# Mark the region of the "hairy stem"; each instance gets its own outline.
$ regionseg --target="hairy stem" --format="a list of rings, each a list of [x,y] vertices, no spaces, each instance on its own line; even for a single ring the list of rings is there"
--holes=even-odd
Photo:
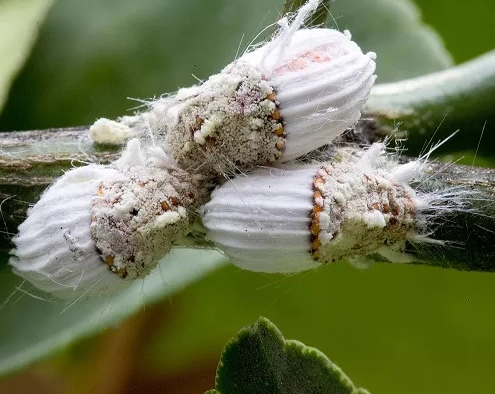
[[[61,172],[75,162],[109,162],[115,159],[120,151],[120,147],[95,145],[90,136],[88,127],[74,127],[70,128],[38,130],[15,132],[0,132],[0,182],[22,184],[27,186],[42,183],[50,182],[53,177],[59,176]]]
[[[495,271],[495,180],[495,169],[488,169],[458,165],[449,165],[438,163],[432,163],[428,165],[426,180],[416,187],[420,192],[433,193],[445,190],[462,190],[463,204],[457,209],[447,210],[438,215],[433,215],[428,226],[431,232],[429,238],[442,241],[437,243],[407,244],[406,251],[416,257],[418,263],[465,270]],[[82,164],[92,161],[107,163],[117,158],[120,148],[97,146],[91,142],[87,128],[48,130],[28,132],[0,133],[0,192],[1,224],[5,234],[0,239],[0,249],[7,250],[11,248],[10,239],[17,227],[25,218],[27,209],[53,180],[73,165]],[[357,135],[361,137],[360,143],[368,143],[370,139],[362,135],[357,128],[353,133],[347,133],[346,147],[350,140],[354,144]],[[201,236],[195,233],[188,239],[196,245],[201,244]],[[444,204],[451,205],[447,198]]]
[[[434,193],[447,190],[462,191],[462,202],[458,209],[448,209],[437,215],[433,214],[432,218],[428,222],[431,232],[429,238],[442,241],[435,243],[408,244],[406,250],[418,258],[418,262],[449,268],[462,270],[495,271],[495,170],[459,165],[449,165],[438,163],[431,163],[427,171],[427,181],[422,182],[417,189],[429,193]],[[452,205],[448,198],[444,201],[446,206]]]
[[[10,238],[16,232],[17,226],[25,219],[27,209],[31,203],[35,202],[44,189],[49,185],[66,170],[74,166],[85,164],[89,162],[109,163],[117,158],[122,148],[113,146],[99,146],[92,142],[87,127],[76,127],[72,128],[39,130],[18,132],[0,132],[0,249],[11,249]]]
[[[460,129],[460,134],[449,142],[449,149],[476,149],[483,129],[484,133],[479,152],[494,156],[493,143],[495,139],[495,50],[473,60],[447,70],[393,83],[379,84],[374,87],[365,110],[366,114],[376,121],[376,137],[391,136],[397,128],[400,132],[399,137],[407,136],[409,148],[417,152],[438,128],[437,138],[442,139]]]
[[[420,148],[441,124],[439,139],[461,128],[461,134],[449,141],[449,149],[472,149],[477,147],[481,130],[485,127],[485,135],[479,151],[492,155],[495,123],[495,50],[470,62],[448,70],[408,80],[376,86],[373,90],[364,114],[350,141],[368,144],[382,137],[391,135],[398,125],[400,131],[407,133],[409,149]],[[117,158],[122,147],[93,144],[86,126],[72,128],[0,133],[0,249],[11,249],[10,239],[17,227],[25,218],[27,209],[50,183],[70,167],[91,162],[108,163]],[[424,182],[418,187],[426,192],[456,188],[463,188],[465,204],[461,209],[448,210],[432,219],[430,238],[444,241],[440,243],[420,244],[407,244],[407,252],[417,256],[417,262],[466,270],[495,271],[495,170],[453,165],[431,164],[428,170],[431,174],[428,182]],[[296,10],[303,1],[286,1],[286,10]]]

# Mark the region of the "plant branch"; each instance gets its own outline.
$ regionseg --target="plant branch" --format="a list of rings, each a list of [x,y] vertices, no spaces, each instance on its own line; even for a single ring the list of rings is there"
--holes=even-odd
[[[460,165],[448,165],[440,163],[430,163],[426,176],[427,181],[422,182],[417,189],[429,193],[435,193],[444,190],[462,190],[462,206],[457,209],[448,209],[439,214],[434,213],[428,222],[431,231],[428,238],[443,241],[423,244],[407,244],[406,251],[417,257],[420,263],[461,270],[469,270],[491,272],[495,271],[495,169],[480,168]],[[453,205],[446,199],[445,206]]]
[[[87,127],[72,127],[74,128],[40,130],[16,132],[0,132],[0,249],[11,249],[10,238],[16,231],[17,227],[25,218],[27,209],[31,203],[35,202],[44,189],[49,185],[66,170],[76,165],[80,165],[90,162],[108,163],[116,159],[122,147],[108,146],[101,146],[93,143]]]
[[[433,218],[430,224],[431,231],[430,238],[443,241],[442,243],[420,244],[408,244],[407,252],[417,257],[419,263],[466,270],[495,271],[495,191],[495,169],[487,169],[467,166],[431,163],[428,168],[427,180],[417,187],[422,191],[430,193],[440,190],[462,189],[465,203],[461,209],[448,211]],[[10,238],[16,231],[17,226],[24,220],[28,206],[34,202],[48,185],[65,170],[76,164],[91,162],[107,163],[117,158],[121,147],[107,146],[99,146],[92,143],[87,127],[57,130],[43,130],[23,132],[0,133],[0,193],[2,226],[6,232],[0,243],[0,249],[11,249]],[[359,123],[360,128],[348,134],[346,142],[370,143],[368,136],[362,134],[362,127],[366,131],[369,124],[365,119]]]
[[[88,127],[73,127],[67,128],[12,132],[0,132],[0,182],[28,185],[36,185],[40,183],[46,184],[47,178],[49,183],[53,177],[57,177],[63,169],[67,168],[74,162],[109,162],[115,159],[120,151],[120,147],[94,144],[90,136]]]
[[[372,92],[365,114],[348,140],[366,144],[391,134],[397,124],[408,133],[408,146],[422,147],[428,137],[432,138],[435,129],[443,122],[438,138],[464,127],[464,135],[480,132],[485,123],[487,127],[481,150],[493,154],[493,145],[495,122],[495,50],[475,60],[449,70],[405,81],[376,86]],[[25,217],[27,209],[50,183],[71,166],[91,162],[108,163],[117,158],[122,147],[93,144],[87,127],[0,133],[0,225],[4,234],[0,239],[0,249],[9,249],[11,236]],[[432,174],[430,182],[420,185],[427,191],[460,187],[469,192],[465,197],[470,209],[447,212],[434,226],[432,238],[447,241],[442,244],[431,244],[420,247],[408,244],[408,252],[417,256],[422,262],[461,269],[495,271],[495,203],[495,170],[455,165],[446,166],[440,171],[441,164],[432,164],[429,170]],[[448,142],[451,151],[456,144],[463,149],[476,148],[479,139],[477,134],[466,139],[457,137]]]
[[[396,128],[403,132],[400,137],[408,136],[408,147],[418,152],[427,140],[438,127],[437,137],[441,140],[460,128],[460,133],[449,144],[449,149],[476,149],[483,129],[484,129],[483,142],[480,146],[480,152],[493,156],[493,142],[495,142],[495,50],[473,60],[447,70],[399,82],[375,85],[365,109],[366,114],[376,121],[376,137],[382,138],[393,134]]]

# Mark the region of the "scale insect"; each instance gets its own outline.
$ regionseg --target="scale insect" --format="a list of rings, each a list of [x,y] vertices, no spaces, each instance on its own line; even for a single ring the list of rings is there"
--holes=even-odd
[[[353,151],[342,147],[325,163],[296,164],[295,160],[328,144],[357,123],[375,80],[375,54],[362,52],[349,33],[325,28],[304,28],[303,24],[317,8],[321,1],[309,0],[292,18],[284,17],[278,22],[278,32],[267,42],[251,49],[204,82],[150,102],[147,111],[115,120],[100,119],[89,129],[95,143],[128,143],[119,159],[108,165],[92,164],[70,170],[45,191],[19,228],[10,264],[16,273],[36,287],[61,298],[110,295],[153,272],[160,259],[194,233],[198,245],[209,244],[224,251],[240,267],[254,271],[277,272],[298,272],[341,260],[358,260],[376,252],[389,261],[407,261],[409,257],[403,253],[404,244],[424,234],[418,227],[424,207],[430,207],[426,198],[417,195],[410,183],[421,171],[422,161],[400,165],[394,156],[385,154],[384,144],[374,144],[367,150]],[[197,232],[199,218],[206,230]]]

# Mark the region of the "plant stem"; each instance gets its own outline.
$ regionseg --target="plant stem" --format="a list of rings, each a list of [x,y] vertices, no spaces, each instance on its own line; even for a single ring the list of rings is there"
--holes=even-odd
[[[0,183],[9,180],[26,185],[43,183],[47,184],[45,178],[50,182],[53,177],[57,177],[63,169],[68,168],[74,162],[86,162],[90,161],[109,162],[116,158],[121,149],[117,146],[105,146],[94,144],[90,136],[88,127],[79,127],[13,132],[0,132]]]
[[[458,165],[448,165],[437,163],[430,163],[427,170],[429,179],[417,186],[418,190],[429,193],[460,188],[466,193],[462,196],[465,202],[461,209],[452,209],[434,217],[428,225],[432,232],[429,238],[444,241],[440,243],[420,244],[408,244],[405,251],[417,257],[418,263],[465,270],[495,271],[495,173],[495,169],[488,169]],[[78,161],[82,164],[89,161],[107,163],[117,158],[120,149],[116,147],[98,147],[91,142],[87,128],[75,128],[59,130],[46,130],[26,132],[0,133],[0,193],[2,226],[5,230],[5,236],[0,239],[0,249],[11,249],[9,240],[25,217],[27,209],[50,183],[66,169]]]
[[[449,142],[449,149],[476,149],[484,128],[483,142],[480,146],[480,152],[493,156],[493,142],[495,142],[495,50],[473,60],[447,70],[399,82],[375,85],[365,109],[366,114],[376,121],[376,137],[391,136],[396,128],[400,130],[399,137],[407,136],[408,147],[416,152],[422,148],[426,140],[432,137],[433,132],[438,128],[437,138],[443,139],[460,128],[460,133]]]
[[[428,226],[432,231],[428,238],[443,241],[439,243],[408,244],[405,250],[418,258],[418,263],[462,270],[487,271],[491,272],[495,271],[495,169],[490,169],[459,165],[448,165],[440,163],[430,163],[426,174],[428,181],[424,181],[418,186],[418,190],[430,193],[440,192],[444,190],[462,190],[462,206],[457,209],[444,210],[441,214],[434,215],[428,221]],[[445,206],[451,205],[447,198]]]
[[[495,122],[495,50],[477,59],[452,69],[405,81],[376,86],[373,90],[364,115],[357,127],[357,135],[362,143],[370,143],[386,135],[390,135],[399,123],[401,130],[407,130],[409,147],[421,147],[439,125],[444,123],[438,135],[439,139],[460,127],[466,138],[454,137],[448,144],[451,151],[456,145],[463,149],[477,148],[479,135],[486,122],[485,136],[479,150],[493,155],[493,145]],[[0,225],[4,234],[0,239],[0,249],[10,249],[10,238],[25,217],[27,209],[50,183],[71,166],[92,162],[107,163],[117,158],[122,147],[97,145],[92,142],[87,127],[0,133]],[[446,242],[420,246],[409,244],[406,251],[417,256],[419,262],[429,264],[468,270],[495,271],[495,175],[495,170],[455,165],[446,166],[441,170],[439,164],[430,164],[430,182],[421,184],[421,188],[428,192],[460,186],[466,193],[466,209],[447,212],[439,216],[433,226],[431,237]]]
[[[76,127],[72,128],[39,130],[18,132],[0,132],[0,249],[11,249],[10,238],[16,231],[17,227],[25,218],[27,209],[31,203],[35,202],[44,189],[65,171],[73,166],[85,164],[89,162],[109,163],[117,158],[121,148],[112,146],[98,146],[92,142],[87,127]]]

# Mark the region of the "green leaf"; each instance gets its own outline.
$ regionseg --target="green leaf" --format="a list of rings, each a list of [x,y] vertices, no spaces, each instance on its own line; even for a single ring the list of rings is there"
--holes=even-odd
[[[495,363],[495,315],[489,312],[495,296],[494,274],[467,272],[404,264],[376,264],[366,270],[356,269],[348,264],[335,263],[313,271],[290,276],[266,275],[239,270],[235,267],[227,267],[190,286],[174,300],[175,307],[181,306],[180,312],[157,336],[155,341],[147,346],[144,368],[158,374],[166,371],[175,376],[204,360],[217,360],[222,348],[238,329],[255,321],[259,315],[264,315],[280,327],[287,338],[296,338],[323,351],[351,377],[356,385],[363,385],[374,393],[400,394],[437,393],[492,393],[494,384],[492,370]]]
[[[266,318],[260,317],[256,323],[240,330],[232,340],[228,342],[223,351],[217,371],[216,382],[216,393],[221,394],[235,393],[252,394],[317,394],[321,393],[332,394],[365,394],[365,390],[358,390],[340,368],[334,364],[321,352],[317,349],[309,347],[298,341],[292,340],[285,340],[278,328]]]
[[[72,300],[68,302],[44,300],[36,295],[27,283],[22,283],[4,263],[0,270],[0,300],[4,301],[0,310],[0,375],[10,372],[64,347],[76,340],[98,332],[109,326],[115,326],[147,304],[153,303],[173,294],[194,281],[204,276],[225,263],[221,254],[215,252],[178,249],[161,261],[159,270],[145,279],[137,281],[129,288],[113,297],[94,300]]]
[[[0,2],[0,111],[2,109],[12,82],[28,56],[30,54],[31,48],[38,34],[38,31],[53,1],[54,0],[4,0]]]
[[[377,67],[378,83],[394,81],[417,76],[445,69],[454,64],[440,37],[432,28],[421,21],[421,15],[417,6],[409,0],[359,0],[337,0],[330,8],[333,19],[329,19],[329,25],[337,27],[342,30],[349,29],[353,37],[360,45],[364,51],[372,51],[377,53]]]

